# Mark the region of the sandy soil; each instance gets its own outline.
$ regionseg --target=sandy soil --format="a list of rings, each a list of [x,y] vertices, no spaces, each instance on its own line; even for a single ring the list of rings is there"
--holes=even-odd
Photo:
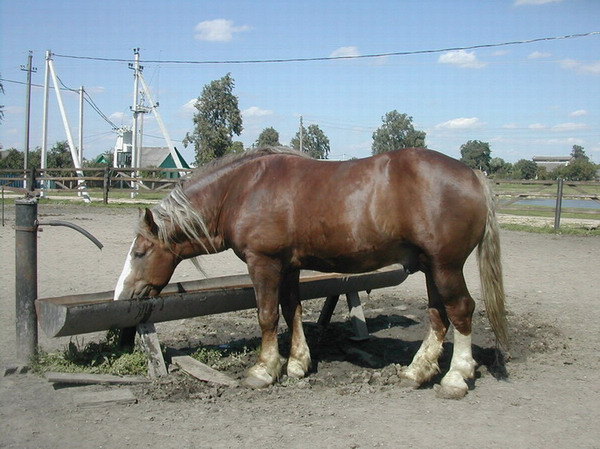
[[[600,238],[502,232],[502,243],[512,345],[505,367],[509,378],[498,380],[503,371],[493,364],[493,340],[479,301],[475,320],[474,353],[481,367],[468,395],[460,401],[439,400],[430,383],[417,390],[405,390],[396,385],[395,365],[408,363],[426,332],[426,293],[422,274],[411,275],[401,286],[361,294],[372,339],[358,343],[347,339],[351,334],[343,301],[339,304],[331,326],[322,336],[314,325],[323,301],[305,302],[306,331],[317,367],[304,381],[285,380],[263,391],[219,388],[198,382],[179,372],[145,387],[133,387],[138,404],[104,406],[97,408],[78,407],[75,400],[85,392],[104,390],[104,386],[56,388],[33,374],[0,377],[0,447],[14,448],[149,447],[172,448],[222,447],[325,447],[332,448],[407,447],[514,448],[569,447],[600,448],[600,357],[598,353],[600,334],[596,314],[600,298]],[[39,235],[39,297],[109,290],[113,288],[132,237],[132,226],[138,214],[135,209],[100,209],[74,206],[40,206],[40,220],[61,219],[81,225],[101,240],[106,247],[100,252],[82,236],[65,228],[46,228]],[[157,325],[161,340],[168,348],[192,351],[202,345],[257,346],[258,326],[253,312],[247,311]],[[0,274],[0,366],[13,363],[14,341],[14,214],[9,205],[6,226],[0,229],[2,270]],[[205,258],[203,265],[209,276],[243,273],[246,267],[229,252]],[[465,271],[473,297],[480,297],[475,260],[469,259]],[[252,353],[227,366],[228,374],[239,378],[252,361]],[[191,263],[184,263],[175,273],[174,280],[192,279],[198,275]],[[70,339],[49,339],[40,334],[41,345],[48,350],[63,348]],[[452,342],[448,342],[441,368],[446,370]],[[287,339],[285,325],[281,325],[282,342]],[[85,341],[99,337],[86,334]]]

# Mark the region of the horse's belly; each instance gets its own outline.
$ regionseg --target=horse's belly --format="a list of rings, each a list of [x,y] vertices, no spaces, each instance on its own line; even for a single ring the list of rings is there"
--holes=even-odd
[[[335,255],[314,253],[301,256],[296,260],[300,268],[327,272],[356,273],[366,272],[376,270],[393,264],[400,263],[408,270],[412,272],[420,269],[419,255],[420,251],[416,247],[406,244],[400,245],[389,245],[388,247],[374,250],[352,253]]]

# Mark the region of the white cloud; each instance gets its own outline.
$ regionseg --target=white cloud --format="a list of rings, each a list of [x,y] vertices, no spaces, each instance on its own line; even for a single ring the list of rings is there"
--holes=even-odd
[[[547,52],[543,52],[535,51],[528,55],[528,59],[541,59],[550,57],[552,54]]]
[[[566,69],[574,70],[580,73],[583,73],[599,75],[600,73],[600,61],[590,62],[587,63],[571,59],[566,59],[561,61],[560,62],[561,66]]]
[[[540,145],[560,145],[565,146],[580,145],[584,145],[587,143],[583,139],[570,137],[568,138],[558,139],[554,138],[550,139],[539,139],[533,140],[533,144]]]
[[[529,5],[541,5],[551,3],[559,3],[563,1],[564,0],[515,0],[515,4],[516,6]]]
[[[91,86],[93,87],[88,87],[84,88],[87,93],[94,94],[101,94],[105,92],[106,90],[106,88],[102,86]]]
[[[333,51],[330,55],[330,57],[353,57],[360,56],[360,54],[357,47],[355,46],[347,46],[345,47],[341,47]]]
[[[485,67],[487,64],[477,59],[475,52],[470,52],[463,50],[459,50],[455,51],[450,51],[441,55],[438,60],[439,63],[449,64],[458,66],[462,68],[475,68],[477,69]]]
[[[192,116],[196,111],[195,105],[198,99],[196,98],[192,98],[187,102],[183,105],[181,107],[182,112],[186,115]]]
[[[572,117],[579,117],[584,116],[588,114],[588,111],[584,109],[579,109],[581,110],[576,110],[570,113],[569,115]]]
[[[119,111],[117,112],[113,112],[113,113],[109,115],[109,119],[114,122],[119,122],[123,123],[128,116],[126,116],[124,112]]]
[[[518,129],[519,127],[519,125],[515,123],[510,123],[502,126],[503,129]]]
[[[22,114],[25,112],[25,108],[21,106],[5,106],[4,109],[4,113],[8,115],[15,114]]]
[[[547,129],[547,126],[543,124],[537,123],[535,123],[528,126],[528,128],[532,130],[540,130]]]
[[[243,117],[248,118],[257,118],[266,116],[274,114],[272,110],[270,110],[262,109],[256,106],[252,106],[242,111],[242,113]]]
[[[434,127],[441,129],[471,129],[480,127],[484,125],[476,116],[471,118],[455,118],[439,124]]]
[[[589,128],[586,124],[569,122],[568,123],[564,123],[558,124],[552,127],[552,130],[558,132],[567,132],[581,130]]]
[[[233,21],[225,19],[215,19],[201,22],[196,25],[194,38],[198,40],[217,42],[227,42],[232,40],[234,33],[249,31],[252,27],[245,25],[235,27]]]

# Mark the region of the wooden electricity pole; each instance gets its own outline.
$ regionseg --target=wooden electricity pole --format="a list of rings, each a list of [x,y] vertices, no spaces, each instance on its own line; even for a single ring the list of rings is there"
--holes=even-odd
[[[28,166],[29,140],[30,122],[30,110],[31,88],[31,74],[37,72],[37,68],[32,67],[32,58],[33,53],[30,49],[28,57],[28,61],[27,66],[21,65],[21,70],[27,72],[26,104],[25,123],[25,130],[24,153],[24,169],[26,173]],[[24,183],[24,187],[27,188],[26,181],[25,179]],[[30,186],[31,190],[33,190],[34,186]]]

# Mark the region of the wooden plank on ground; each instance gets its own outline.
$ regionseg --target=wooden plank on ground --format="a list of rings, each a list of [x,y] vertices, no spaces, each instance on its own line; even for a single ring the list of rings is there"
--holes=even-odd
[[[76,405],[83,407],[97,407],[107,405],[125,405],[137,403],[137,399],[129,388],[120,388],[118,389],[114,389],[98,392],[86,392],[77,394],[74,399]]]
[[[150,380],[142,376],[121,376],[102,374],[74,373],[48,372],[44,375],[48,381],[53,383],[74,384],[84,385],[89,384],[119,384],[121,385],[146,383]]]
[[[177,356],[172,358],[173,363],[180,367],[183,371],[200,380],[217,384],[233,387],[238,385],[238,382],[225,374],[210,367],[203,363],[196,360],[189,356]]]

